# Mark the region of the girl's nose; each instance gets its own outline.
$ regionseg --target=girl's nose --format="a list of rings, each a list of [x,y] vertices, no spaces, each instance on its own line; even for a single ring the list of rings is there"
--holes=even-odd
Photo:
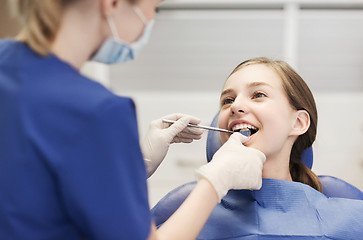
[[[230,109],[232,115],[237,114],[244,114],[248,112],[248,108],[247,108],[246,104],[245,104],[240,101],[239,101],[236,99],[233,103]]]
[[[236,112],[240,113],[244,113],[244,110],[240,109],[236,111],[232,109],[231,112],[233,114],[237,113]]]

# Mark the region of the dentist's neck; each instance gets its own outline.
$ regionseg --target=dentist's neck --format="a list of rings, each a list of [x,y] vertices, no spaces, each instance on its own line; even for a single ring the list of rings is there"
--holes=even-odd
[[[95,17],[92,11],[77,11],[77,9],[69,8],[64,11],[59,30],[51,46],[51,50],[55,55],[75,68],[79,70],[90,57],[94,50],[100,46],[103,40],[100,31],[101,25],[100,18]]]

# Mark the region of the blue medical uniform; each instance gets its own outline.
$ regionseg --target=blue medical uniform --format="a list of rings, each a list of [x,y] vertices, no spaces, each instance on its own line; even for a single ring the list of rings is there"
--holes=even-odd
[[[307,185],[301,183],[274,179],[263,179],[262,189],[256,191],[242,190],[234,190],[229,192],[216,207],[213,211],[197,239],[202,240],[310,240],[314,239],[335,240],[354,240],[363,239],[363,201],[343,198],[329,198]],[[160,226],[176,209],[193,188],[196,183],[189,183],[174,190],[162,199],[151,211],[157,225]]]
[[[99,84],[84,77],[75,69],[55,56],[42,57],[36,54],[25,44],[9,40],[0,40],[0,239],[37,239],[67,240],[80,239],[146,239],[149,233],[151,220],[147,196],[146,173],[140,148],[134,102],[130,99],[116,96]]]

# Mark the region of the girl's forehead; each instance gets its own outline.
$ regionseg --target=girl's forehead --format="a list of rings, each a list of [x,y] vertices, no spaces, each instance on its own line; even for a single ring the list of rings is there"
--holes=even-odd
[[[232,74],[227,80],[225,84],[224,88],[236,86],[245,87],[257,82],[260,83],[265,83],[274,87],[282,87],[282,81],[280,77],[275,70],[270,67],[263,64],[254,64],[243,67]]]

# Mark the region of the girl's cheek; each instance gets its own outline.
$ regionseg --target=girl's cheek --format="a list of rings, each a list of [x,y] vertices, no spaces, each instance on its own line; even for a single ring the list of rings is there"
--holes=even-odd
[[[225,111],[221,110],[219,116],[218,123],[218,127],[223,129],[227,129],[228,127],[228,115]],[[222,141],[222,143],[225,143],[228,139],[228,134],[220,132],[220,137]]]
[[[218,127],[221,128],[227,128],[228,126],[227,127],[228,123],[228,116],[225,110],[220,110],[220,112],[218,122]]]

